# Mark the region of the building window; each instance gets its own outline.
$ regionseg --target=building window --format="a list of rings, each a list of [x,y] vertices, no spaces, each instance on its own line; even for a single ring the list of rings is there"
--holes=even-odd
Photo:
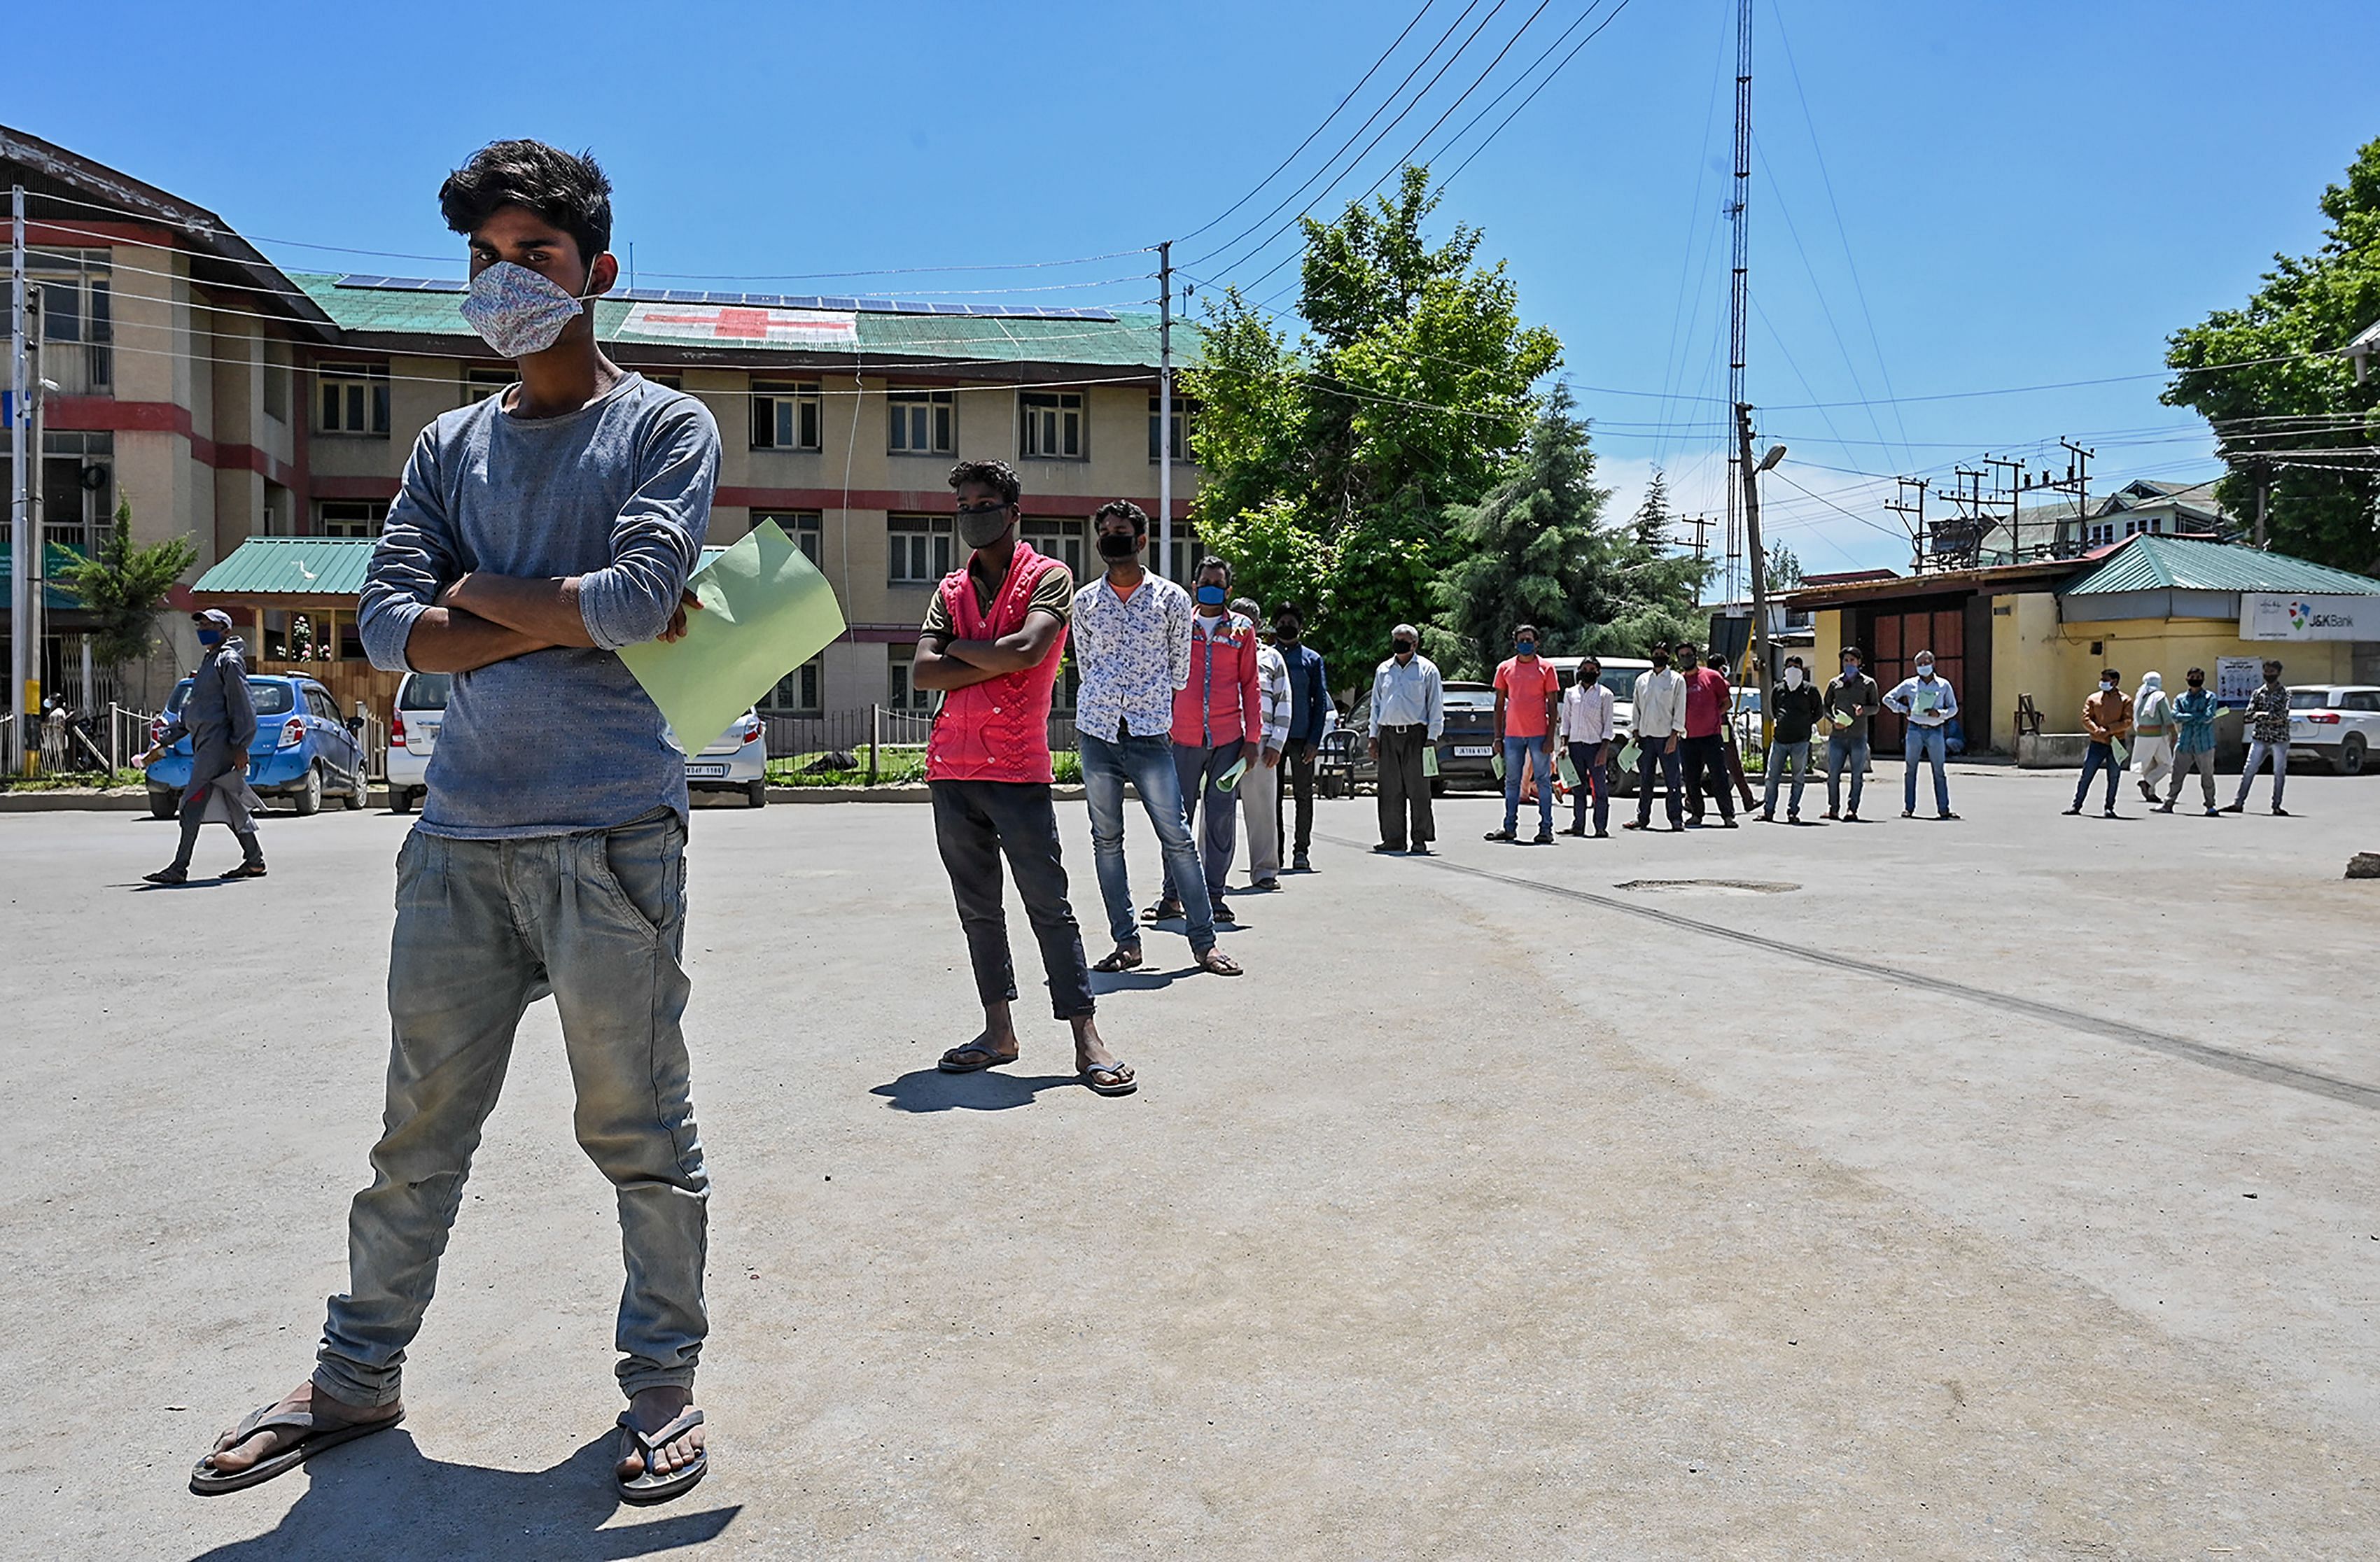
[[[1038,552],[1062,562],[1077,581],[1084,579],[1085,536],[1087,522],[1077,519],[1024,517],[1020,524],[1020,538]]]
[[[888,516],[889,551],[888,582],[892,585],[932,586],[953,570],[953,518],[947,515],[894,515]]]
[[[1189,424],[1196,410],[1196,403],[1176,394],[1174,398],[1171,434],[1171,455],[1177,462],[1186,461]],[[1152,394],[1148,398],[1148,459],[1153,464],[1160,459],[1160,425],[1162,418],[1161,396]]]
[[[763,713],[785,716],[815,716],[822,713],[823,660],[822,655],[786,673],[759,703]]]
[[[112,384],[112,301],[109,249],[30,249],[27,256],[30,300],[40,310],[40,337],[47,347],[41,367],[43,377],[58,384],[60,394],[79,394],[107,390]]]
[[[464,373],[461,406],[469,406],[508,389],[516,378],[511,369],[492,368],[468,368]]]
[[[930,712],[935,705],[932,692],[914,688],[910,676],[915,649],[914,645],[890,646],[888,708],[899,712]]]
[[[948,454],[954,451],[954,399],[952,392],[888,392],[890,454]]]
[[[290,385],[291,373],[288,348],[280,342],[268,340],[264,345],[261,375],[261,407],[267,417],[285,424],[289,420]]]
[[[1171,552],[1165,563],[1166,577],[1187,587],[1195,577],[1197,563],[1204,555],[1204,551],[1193,529],[1185,523],[1177,523],[1172,529]],[[1149,540],[1152,546],[1156,543],[1157,522],[1153,516]]]
[[[1021,435],[1020,453],[1023,457],[1051,459],[1082,459],[1086,454],[1083,424],[1083,395],[1079,393],[1020,393]]]
[[[103,431],[42,431],[41,450],[39,515],[44,542],[88,554],[105,540],[113,527],[113,433]],[[0,441],[0,479],[9,475],[8,448]]]
[[[823,567],[821,515],[817,511],[799,512],[753,512],[751,518],[754,527],[765,521],[773,521],[785,532],[814,566]]]
[[[821,397],[818,384],[771,384],[755,382],[752,401],[751,448],[814,452],[821,449]]]
[[[385,502],[363,501],[322,501],[317,507],[318,534],[322,536],[343,538],[373,538],[380,535],[389,506]]]
[[[386,437],[390,428],[390,402],[388,382],[384,369],[357,365],[324,364],[318,369],[319,432]]]

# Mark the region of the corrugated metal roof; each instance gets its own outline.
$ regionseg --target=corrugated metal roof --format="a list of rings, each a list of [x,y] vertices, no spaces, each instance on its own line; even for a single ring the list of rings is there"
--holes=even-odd
[[[204,574],[191,589],[200,594],[245,597],[359,595],[376,540],[371,539],[310,538],[249,538]],[[701,562],[707,563],[725,549],[707,546],[701,550]]]
[[[192,588],[197,593],[249,597],[358,595],[375,543],[371,539],[309,538],[250,538],[203,574]]]
[[[2288,592],[2338,595],[2380,595],[2380,581],[2289,556],[2239,546],[2142,534],[2131,539],[2095,570],[2061,589],[2061,596],[2168,589],[2232,592]]]
[[[735,339],[626,330],[631,312],[650,300],[649,289],[632,299],[608,296],[596,301],[598,340],[764,355],[825,352],[1004,363],[1047,363],[1154,369],[1159,362],[1160,321],[1154,313],[1120,314],[1109,319],[1038,314],[884,312],[864,309],[799,312],[850,321],[844,331]],[[457,309],[461,294],[419,286],[345,286],[337,274],[289,272],[290,279],[317,302],[342,332],[453,337],[482,352]],[[1185,322],[1177,322],[1174,343],[1177,368],[1194,365],[1197,359],[1198,332]],[[691,312],[732,307],[689,302],[677,309]],[[867,300],[831,299],[820,302],[848,305]]]

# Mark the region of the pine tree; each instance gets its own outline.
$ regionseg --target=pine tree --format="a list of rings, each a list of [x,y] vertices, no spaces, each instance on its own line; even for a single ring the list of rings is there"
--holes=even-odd
[[[1658,551],[1665,547],[1673,517],[1670,508],[1664,472],[1658,466],[1653,472],[1633,523],[1633,535],[1640,548]]]

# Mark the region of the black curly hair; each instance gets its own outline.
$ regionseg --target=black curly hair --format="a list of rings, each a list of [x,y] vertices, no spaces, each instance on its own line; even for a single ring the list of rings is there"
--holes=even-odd
[[[978,484],[995,491],[1005,504],[1013,507],[1018,504],[1021,492],[1021,482],[1015,471],[1003,461],[993,459],[960,462],[952,468],[948,480],[949,486],[954,490],[965,484]]]
[[[1150,524],[1149,517],[1142,508],[1130,501],[1115,500],[1102,504],[1094,514],[1091,519],[1091,530],[1096,533],[1104,520],[1112,516],[1121,516],[1129,522],[1135,538],[1145,537],[1148,533]]]
[[[503,206],[516,206],[530,211],[573,237],[587,266],[610,248],[613,224],[610,180],[589,152],[570,153],[534,139],[509,139],[490,143],[447,177],[438,195],[443,217],[452,231],[468,236]]]

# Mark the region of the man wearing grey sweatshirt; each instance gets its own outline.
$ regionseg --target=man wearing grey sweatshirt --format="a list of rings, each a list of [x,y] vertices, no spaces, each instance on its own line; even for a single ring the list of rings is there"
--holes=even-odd
[[[455,674],[420,817],[399,854],[388,989],[393,1028],[383,1136],[371,1153],[373,1181],[351,1205],[348,1290],[333,1298],[311,1380],[225,1434],[192,1473],[192,1489],[207,1495],[267,1480],[332,1445],[392,1425],[401,1416],[400,1373],[427,1306],[483,1122],[496,1102],[517,1023],[530,1003],[554,998],[577,1099],[573,1121],[580,1144],[615,1188],[626,1277],[615,1332],[625,1411],[613,1477],[622,1500],[649,1504],[682,1495],[708,1470],[691,1386],[708,1326],[703,1292],[708,1177],[690,1102],[688,1052],[679,1026],[690,989],[682,963],[687,799],[683,759],[656,708],[615,653],[621,647],[679,635],[717,477],[719,433],[702,404],[614,366],[597,346],[591,300],[614,284],[608,181],[590,159],[526,140],[488,146],[440,192],[448,225],[468,237],[473,283],[463,314],[521,376],[505,393],[439,418],[417,441],[370,564],[358,618],[366,650],[380,668]]]

